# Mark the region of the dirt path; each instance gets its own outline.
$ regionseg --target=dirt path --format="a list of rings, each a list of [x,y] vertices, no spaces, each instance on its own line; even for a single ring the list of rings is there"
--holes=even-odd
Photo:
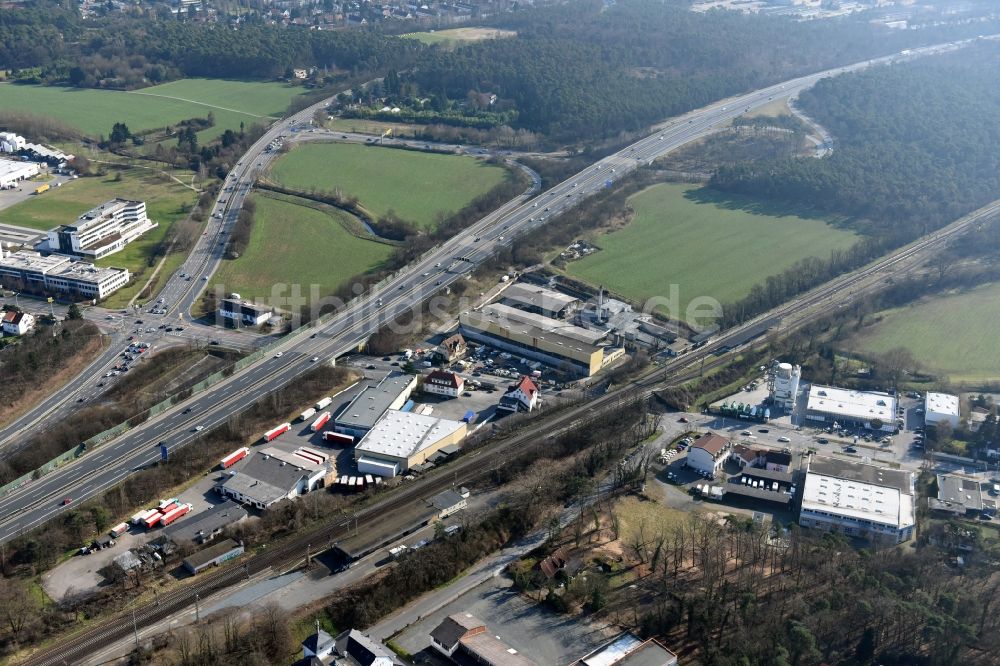
[[[264,115],[259,115],[240,110],[215,105],[200,101],[160,94],[137,91],[124,91],[130,94],[149,96],[185,102],[220,110],[244,115],[255,118],[268,119],[278,119],[274,116]]]

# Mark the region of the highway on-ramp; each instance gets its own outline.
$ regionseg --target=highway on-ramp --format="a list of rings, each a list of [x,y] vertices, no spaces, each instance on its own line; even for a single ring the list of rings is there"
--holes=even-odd
[[[270,356],[48,475],[0,498],[0,542],[39,525],[67,508],[61,502],[70,497],[75,504],[95,496],[159,458],[158,443],[163,440],[176,456],[180,447],[197,437],[196,427],[211,428],[222,424],[235,412],[245,409],[266,393],[285,385],[313,366],[313,357],[324,363],[356,347],[385,321],[417,306],[521,234],[572,207],[611,181],[711,131],[713,127],[756,107],[763,106],[776,96],[793,95],[824,77],[893,60],[899,56],[890,56],[799,78],[710,105],[662,125],[660,129],[537,196],[518,197],[427,254],[373,294],[369,294],[318,327],[289,335]],[[218,264],[218,250],[208,249],[206,242],[200,263],[191,269],[199,280]],[[265,137],[279,136],[312,112],[307,110],[273,127]],[[245,158],[233,178],[243,183],[263,161]],[[182,305],[195,302],[197,288],[184,289],[172,295]],[[954,49],[952,44],[912,50],[908,57]],[[225,217],[218,233],[234,220]],[[236,201],[225,204],[233,212]]]

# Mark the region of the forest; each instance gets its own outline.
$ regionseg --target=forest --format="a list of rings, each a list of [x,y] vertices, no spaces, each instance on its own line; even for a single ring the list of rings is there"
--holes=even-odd
[[[463,103],[472,92],[497,94],[497,107],[511,114],[514,128],[543,133],[556,142],[600,142],[729,95],[803,74],[924,43],[933,43],[990,29],[988,24],[932,27],[918,32],[890,31],[863,18],[801,23],[784,17],[742,15],[735,12],[693,13],[683,1],[625,0],[608,9],[598,0],[585,0],[571,6],[519,10],[496,20],[499,27],[517,30],[517,38],[484,41],[452,50],[383,34],[374,28],[338,31],[318,31],[272,26],[250,20],[235,30],[221,24],[204,24],[153,15],[142,17],[118,14],[82,21],[75,12],[44,0],[32,0],[23,8],[0,13],[0,67],[12,69],[15,80],[87,87],[135,88],[185,76],[269,79],[285,76],[290,67],[316,66],[320,73],[310,83],[324,86],[397,71],[403,88],[417,95]]]
[[[802,204],[826,212],[845,214],[858,218],[874,233],[909,240],[950,222],[1000,196],[1000,157],[994,147],[1000,143],[1000,125],[987,120],[1000,115],[1000,90],[994,85],[1000,75],[1000,46],[984,44],[955,53],[825,79],[800,96],[799,106],[831,132],[836,142],[833,154],[827,159],[798,158],[773,160],[720,168],[710,183],[714,188],[735,193]]]

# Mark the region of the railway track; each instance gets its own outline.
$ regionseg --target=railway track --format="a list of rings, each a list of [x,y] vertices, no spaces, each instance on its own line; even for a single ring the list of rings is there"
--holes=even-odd
[[[964,217],[948,226],[899,250],[887,257],[829,283],[721,335],[713,342],[662,367],[651,369],[631,382],[585,403],[568,408],[529,426],[527,430],[461,457],[445,470],[431,473],[361,510],[352,518],[313,528],[273,547],[244,558],[242,566],[232,566],[213,572],[134,610],[127,609],[88,629],[32,656],[32,663],[47,666],[72,664],[95,648],[127,637],[135,627],[147,627],[191,606],[196,597],[205,598],[246,578],[281,565],[291,565],[301,559],[308,548],[322,546],[349,535],[351,523],[389,514],[425,497],[450,487],[459,475],[465,483],[481,479],[514,455],[545,437],[556,436],[630,400],[647,398],[653,391],[667,383],[676,384],[697,378],[701,373],[728,363],[728,354],[753,342],[754,336],[721,355],[716,353],[765,322],[779,320],[786,332],[839,308],[842,295],[855,298],[880,288],[889,272],[899,270],[920,259],[923,252],[936,247],[973,226],[1000,214],[1000,200]]]

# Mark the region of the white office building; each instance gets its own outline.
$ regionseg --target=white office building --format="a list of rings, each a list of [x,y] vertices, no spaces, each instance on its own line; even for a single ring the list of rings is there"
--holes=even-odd
[[[914,480],[912,472],[824,457],[813,457],[809,464],[804,485],[799,524],[805,527],[840,532],[849,536],[866,538],[885,537],[899,543],[912,538],[915,521]]]
[[[846,428],[862,428],[874,431],[882,431],[891,433],[896,431],[896,397],[886,393],[858,391],[814,384],[810,389],[807,406],[806,419],[831,425],[835,423]]]
[[[62,226],[48,232],[47,244],[50,251],[96,259],[118,252],[131,242],[158,225],[147,217],[145,202],[119,199],[114,199],[98,206],[80,216],[75,223]]]
[[[944,393],[928,392],[925,399],[925,424],[933,426],[946,421],[954,428],[959,425],[960,417],[960,400],[958,396]]]
[[[74,261],[71,257],[55,254],[46,256],[30,251],[19,251],[0,258],[0,283],[8,288],[38,294],[54,294],[75,299],[102,300],[128,283],[130,278],[129,270],[107,267],[97,267],[88,262]]]

